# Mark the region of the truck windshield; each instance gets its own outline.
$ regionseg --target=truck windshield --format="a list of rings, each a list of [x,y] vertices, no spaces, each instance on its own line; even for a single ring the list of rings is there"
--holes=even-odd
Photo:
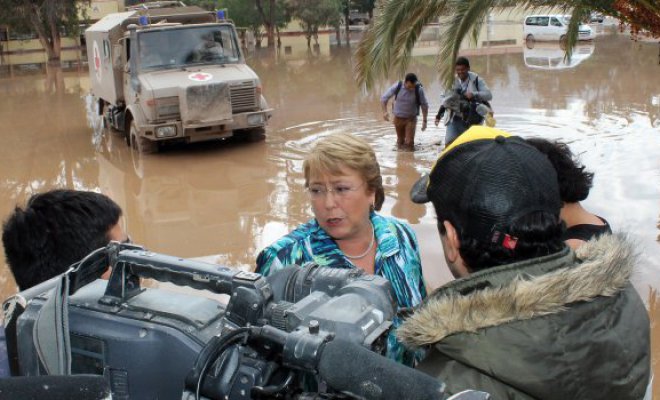
[[[139,56],[138,65],[140,70],[179,67],[198,64],[216,64],[239,63],[240,56],[234,31],[231,26],[225,25],[186,28],[188,27],[140,32],[138,43]]]

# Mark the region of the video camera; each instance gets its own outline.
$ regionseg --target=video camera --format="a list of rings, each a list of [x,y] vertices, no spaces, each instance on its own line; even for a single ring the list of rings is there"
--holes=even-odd
[[[151,252],[139,246],[113,242],[89,255],[64,274],[7,300],[4,305],[8,352],[13,375],[27,376],[79,374],[103,375],[109,383],[114,399],[178,399],[185,398],[234,399],[332,399],[363,398],[368,399],[444,399],[444,385],[432,378],[380,356],[386,350],[386,338],[395,310],[390,284],[385,278],[365,274],[360,270],[320,268],[316,265],[286,268],[265,278],[257,274]],[[226,303],[213,298],[141,286],[141,278],[149,278],[216,294],[230,295]],[[113,267],[109,282],[98,279],[108,266]]]

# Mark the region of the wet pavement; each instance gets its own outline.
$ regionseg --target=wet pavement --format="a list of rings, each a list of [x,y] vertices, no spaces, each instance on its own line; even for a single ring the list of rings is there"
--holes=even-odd
[[[380,82],[375,89],[367,93],[356,88],[350,49],[330,47],[327,36],[321,35],[319,51],[254,52],[248,62],[262,78],[264,93],[275,112],[264,142],[244,143],[233,140],[169,148],[159,154],[140,157],[131,152],[119,134],[103,130],[98,120],[87,122],[85,105],[89,84],[87,70],[28,71],[18,68],[0,73],[0,114],[4,142],[0,149],[0,213],[5,219],[16,203],[23,204],[30,194],[56,187],[97,190],[109,195],[123,207],[125,227],[135,241],[154,251],[185,257],[196,257],[238,268],[253,269],[255,257],[263,247],[312,216],[303,188],[302,159],[317,138],[335,132],[349,132],[366,138],[376,149],[382,169],[386,196],[383,213],[407,220],[417,233],[421,246],[424,272],[431,289],[451,279],[442,255],[433,208],[413,204],[408,197],[409,188],[421,173],[429,170],[441,147],[445,128],[432,125],[442,87],[435,71],[435,56],[416,56],[409,69],[419,75],[431,102],[428,130],[417,134],[415,152],[396,152],[393,126],[382,120],[378,98],[390,82]],[[660,344],[660,315],[657,291],[660,287],[660,175],[660,70],[657,44],[637,43],[617,33],[600,35],[593,43],[580,43],[571,62],[563,61],[559,43],[535,43],[501,52],[484,50],[470,57],[473,70],[486,80],[492,91],[497,127],[525,137],[538,136],[566,141],[595,175],[594,187],[584,206],[607,219],[616,231],[627,232],[639,246],[641,263],[634,283],[651,311],[654,349]],[[15,286],[3,261],[0,266],[0,294],[3,298],[15,292]]]

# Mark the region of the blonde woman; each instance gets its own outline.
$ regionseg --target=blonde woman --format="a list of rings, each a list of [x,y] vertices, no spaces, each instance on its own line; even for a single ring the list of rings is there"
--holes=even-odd
[[[380,215],[376,211],[381,209],[384,198],[380,168],[373,149],[365,140],[349,134],[334,134],[319,140],[306,158],[303,165],[305,182],[314,215],[312,219],[267,247],[258,255],[256,271],[265,275],[291,264],[302,265],[312,262],[324,267],[339,268],[359,268],[368,273],[383,276],[391,282],[399,308],[415,307],[427,296],[424,281],[416,236],[408,224],[397,219]],[[392,332],[388,340],[388,356],[411,367],[414,363],[414,353],[407,352],[396,340]],[[395,329],[400,322],[397,317],[394,322]]]

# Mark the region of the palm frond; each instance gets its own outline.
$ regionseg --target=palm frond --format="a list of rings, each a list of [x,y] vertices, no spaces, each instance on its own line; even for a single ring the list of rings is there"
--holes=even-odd
[[[394,1],[388,1],[380,9],[380,16],[374,19],[371,26],[366,31],[356,53],[357,59],[358,60],[355,68],[359,84],[364,84],[368,87],[372,87],[375,77],[382,76],[387,76],[390,70],[393,57],[393,50],[399,27],[406,18],[408,12],[405,7],[406,2],[418,0],[408,0],[400,2]]]
[[[438,70],[444,82],[450,84],[453,78],[454,64],[462,43],[467,36],[476,41],[486,17],[490,12],[504,9],[530,11],[551,8],[559,9],[572,16],[566,39],[566,57],[570,57],[579,34],[579,24],[592,10],[614,13],[613,0],[604,1],[598,0],[409,0],[384,0],[372,24],[366,31],[356,53],[357,62],[355,68],[357,82],[369,88],[373,86],[376,79],[387,77],[392,70],[402,74],[408,66],[415,43],[419,38],[425,25],[442,15],[448,15],[447,27],[442,33],[439,41]],[[634,0],[651,12],[660,13],[659,7],[654,0]]]
[[[571,60],[573,50],[579,38],[579,27],[584,19],[590,15],[590,10],[582,6],[575,6],[572,12],[571,17],[566,35],[566,39],[565,60]]]
[[[427,7],[419,7],[417,12],[410,12],[407,19],[404,21],[403,28],[399,32],[394,48],[397,59],[396,65],[398,71],[401,75],[407,67],[409,61],[416,42],[425,26],[431,22],[437,19],[440,14],[444,11],[447,0],[436,0],[432,1],[418,0],[416,1],[426,3]]]
[[[647,0],[637,0],[638,3],[651,12],[653,12],[656,14],[660,14],[660,4],[656,3],[655,1],[651,2]]]
[[[435,19],[442,10],[446,0],[395,0],[384,3],[380,9],[380,15],[373,20],[372,24],[365,33],[356,53],[357,62],[355,68],[358,84],[364,85],[368,88],[372,87],[375,79],[379,77],[386,77],[392,69],[402,74],[408,64],[412,50],[424,26]]]
[[[444,33],[440,46],[438,65],[442,79],[448,87],[453,79],[453,67],[464,38],[478,26],[488,14],[490,9],[498,0],[475,0],[471,1],[455,0],[450,0],[448,7],[452,15],[449,21],[449,25]]]

